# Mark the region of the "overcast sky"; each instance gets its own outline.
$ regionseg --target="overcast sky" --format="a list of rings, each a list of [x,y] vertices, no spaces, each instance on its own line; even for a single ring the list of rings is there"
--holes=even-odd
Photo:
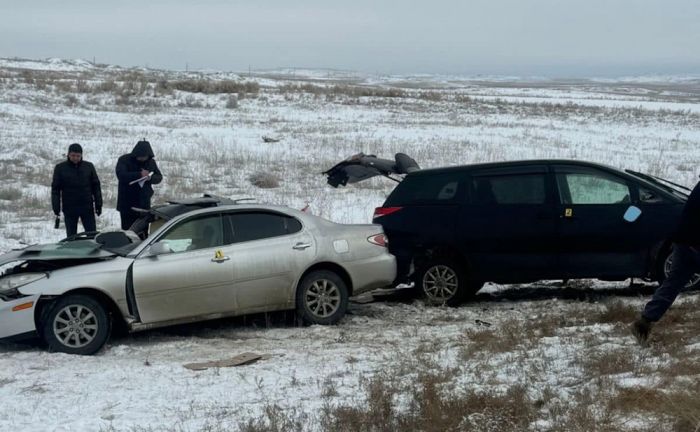
[[[286,67],[334,68],[383,73],[436,73],[565,76],[601,76],[700,73],[700,0],[459,0],[403,1],[359,0],[347,1],[319,0],[110,0],[3,0],[0,4],[0,57],[46,58],[50,57],[94,59],[100,63],[180,69],[204,69],[241,70]]]

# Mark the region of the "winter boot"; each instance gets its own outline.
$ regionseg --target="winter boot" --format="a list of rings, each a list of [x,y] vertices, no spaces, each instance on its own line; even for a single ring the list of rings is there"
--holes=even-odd
[[[630,329],[632,334],[640,345],[646,346],[653,323],[642,316],[638,319],[632,324]]]

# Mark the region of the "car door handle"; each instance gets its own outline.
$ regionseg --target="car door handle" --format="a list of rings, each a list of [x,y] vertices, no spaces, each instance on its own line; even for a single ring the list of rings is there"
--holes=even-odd
[[[296,243],[293,247],[293,249],[298,250],[304,250],[312,246],[310,243],[304,243],[298,242],[300,243]]]
[[[230,260],[230,257],[228,256],[224,256],[222,257],[216,257],[211,259],[212,262],[220,263],[223,262]]]

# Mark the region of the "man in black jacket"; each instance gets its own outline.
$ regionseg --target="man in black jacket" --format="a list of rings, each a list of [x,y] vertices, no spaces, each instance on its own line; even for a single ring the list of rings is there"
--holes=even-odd
[[[639,319],[632,324],[632,332],[640,344],[646,344],[653,324],[659,320],[670,307],[682,289],[691,279],[694,274],[700,272],[700,183],[698,183],[692,191],[684,207],[679,226],[672,239],[674,243],[671,268],[667,277],[664,281],[656,290],[652,298],[646,305]]]
[[[98,217],[102,210],[102,199],[100,182],[93,164],[82,159],[83,150],[80,144],[74,143],[69,146],[67,160],[56,165],[54,170],[52,184],[52,206],[54,213],[58,219],[62,207],[63,211],[67,237],[77,234],[78,219],[81,221],[85,231],[96,231],[95,213]]]
[[[120,157],[116,166],[116,174],[118,178],[118,190],[117,209],[120,213],[122,229],[127,230],[140,215],[131,208],[149,209],[153,192],[152,184],[159,184],[162,180],[162,175],[154,159],[154,154],[149,142],[144,139],[138,142],[131,152]]]

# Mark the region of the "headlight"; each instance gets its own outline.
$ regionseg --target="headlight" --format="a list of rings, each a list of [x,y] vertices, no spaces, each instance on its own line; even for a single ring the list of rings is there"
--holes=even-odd
[[[46,273],[21,273],[23,274],[11,275],[7,276],[0,279],[0,294],[8,294],[13,291],[20,287],[47,277]]]

